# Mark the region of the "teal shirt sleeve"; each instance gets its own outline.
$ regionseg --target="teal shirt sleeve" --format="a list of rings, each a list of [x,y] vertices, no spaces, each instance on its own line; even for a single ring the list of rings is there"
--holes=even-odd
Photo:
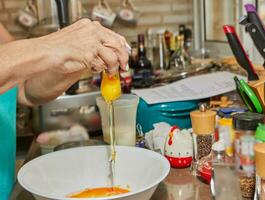
[[[14,184],[15,180],[15,171],[16,149],[16,106],[17,92],[17,88],[14,88],[5,93],[0,95],[0,200],[8,200]]]

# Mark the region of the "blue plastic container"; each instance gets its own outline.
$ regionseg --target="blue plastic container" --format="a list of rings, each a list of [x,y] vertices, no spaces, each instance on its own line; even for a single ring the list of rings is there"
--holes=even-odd
[[[140,98],[140,99],[137,112],[137,124],[140,124],[144,133],[145,133],[153,129],[153,124],[160,122],[165,122],[171,125],[176,125],[181,128],[191,128],[191,125],[190,112],[198,108],[198,101],[182,101],[163,103],[148,105],[144,100]]]

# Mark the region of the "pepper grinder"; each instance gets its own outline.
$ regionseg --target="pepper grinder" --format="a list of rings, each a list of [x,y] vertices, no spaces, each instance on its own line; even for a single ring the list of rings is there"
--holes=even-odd
[[[194,156],[192,166],[193,174],[196,175],[196,171],[198,160],[207,155],[211,152],[212,145],[214,141],[215,124],[216,116],[216,112],[207,109],[207,105],[206,104],[202,104],[199,106],[199,110],[194,111],[190,113],[193,131],[192,135],[193,139]]]

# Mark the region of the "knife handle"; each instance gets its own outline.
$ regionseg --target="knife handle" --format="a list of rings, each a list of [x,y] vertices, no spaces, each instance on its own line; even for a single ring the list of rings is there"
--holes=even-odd
[[[70,21],[69,23],[69,0],[55,0],[57,5],[58,15],[58,17],[60,28],[63,28],[69,25]]]
[[[232,51],[239,65],[247,71],[248,75],[248,79],[249,81],[258,80],[258,77],[251,62],[250,61],[241,43],[237,35],[233,26],[228,25],[224,25],[223,28],[227,38]]]
[[[251,23],[255,24],[260,31],[264,30],[264,26],[257,12],[256,7],[252,4],[245,4],[244,6],[247,13],[248,22]]]

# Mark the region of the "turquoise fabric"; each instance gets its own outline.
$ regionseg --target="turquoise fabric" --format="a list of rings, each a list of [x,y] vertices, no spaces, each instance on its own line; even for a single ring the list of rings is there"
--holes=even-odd
[[[10,90],[5,93],[0,95],[0,200],[8,200],[9,196],[14,184],[15,178],[15,171],[16,149],[16,103],[17,89],[15,88]]]

